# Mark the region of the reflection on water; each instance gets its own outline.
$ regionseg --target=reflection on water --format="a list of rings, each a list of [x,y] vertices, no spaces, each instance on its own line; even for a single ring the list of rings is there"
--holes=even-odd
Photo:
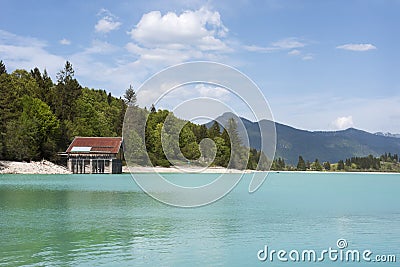
[[[324,248],[335,245],[337,238],[346,238],[352,248],[376,250],[376,252],[397,254],[400,259],[400,197],[397,192],[400,185],[400,175],[314,174],[281,174],[269,175],[266,183],[255,194],[248,194],[248,176],[226,198],[206,207],[190,209],[174,208],[155,201],[140,190],[129,175],[0,175],[0,266],[37,265],[109,266],[114,265],[148,266],[227,265],[241,266],[258,264],[256,253],[265,245],[285,249]],[[216,175],[203,175],[197,177],[212,181]],[[184,176],[170,175],[170,179],[183,180]],[[309,263],[296,263],[296,266],[309,266]],[[278,261],[273,266],[280,266]]]

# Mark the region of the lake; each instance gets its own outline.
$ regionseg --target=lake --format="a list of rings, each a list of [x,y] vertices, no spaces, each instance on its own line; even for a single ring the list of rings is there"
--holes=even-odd
[[[114,175],[0,175],[0,266],[251,266],[396,266],[396,263],[378,262],[376,256],[387,261],[396,256],[397,266],[400,258],[400,174],[308,173],[282,173],[271,173],[259,190],[252,194],[247,192],[250,176],[245,176],[234,190],[217,202],[200,208],[177,208],[160,203],[141,191],[129,174]],[[202,179],[206,181],[216,178],[216,174],[164,174],[170,180]],[[347,250],[358,250],[362,258],[365,250],[372,252],[359,262],[340,260],[340,252],[345,256]],[[317,261],[307,261],[306,253],[302,261],[303,250],[315,250]],[[323,250],[338,250],[336,261],[330,259]],[[338,239],[347,246],[339,248]],[[277,251],[270,259],[271,250]],[[279,250],[283,251],[278,260]]]

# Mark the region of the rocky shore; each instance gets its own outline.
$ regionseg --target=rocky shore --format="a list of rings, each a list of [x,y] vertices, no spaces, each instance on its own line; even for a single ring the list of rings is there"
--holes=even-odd
[[[46,160],[40,161],[23,162],[7,161],[0,161],[0,174],[71,174],[71,172],[66,168],[62,166],[58,165]]]

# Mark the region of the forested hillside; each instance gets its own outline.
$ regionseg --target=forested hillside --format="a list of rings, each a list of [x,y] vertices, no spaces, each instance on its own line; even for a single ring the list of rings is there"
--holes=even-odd
[[[74,77],[74,71],[72,65],[67,61],[63,69],[58,72],[56,81],[52,81],[45,70],[34,69],[29,71],[25,70],[16,70],[11,73],[7,72],[5,64],[0,60],[0,116],[1,120],[0,131],[0,159],[15,160],[38,160],[43,159],[56,160],[57,152],[64,151],[75,136],[121,136],[123,120],[127,104],[123,99],[114,97],[104,90],[96,90],[82,87]]]
[[[159,166],[171,166],[171,157],[167,158],[165,153],[171,154],[173,159],[182,162],[189,160],[194,164],[207,164],[242,169],[248,168],[255,169],[261,154],[256,150],[247,148],[242,145],[236,129],[236,123],[232,120],[226,129],[221,128],[216,124],[208,130],[205,125],[199,125],[177,118],[170,112],[166,110],[156,110],[153,105],[149,111],[145,108],[136,107],[136,95],[131,86],[125,92],[124,98],[116,98],[104,90],[96,90],[81,86],[74,76],[74,71],[71,63],[67,61],[63,69],[57,73],[57,79],[54,83],[45,70],[41,71],[37,67],[30,71],[22,70],[16,70],[11,73],[7,73],[6,66],[0,60],[0,116],[1,120],[0,159],[24,161],[47,159],[57,161],[57,152],[65,151],[68,146],[75,136],[86,136],[103,137],[122,136],[122,131],[125,113],[128,107],[136,110],[141,114],[145,115],[146,133],[145,139],[132,144],[132,140],[129,135],[135,133],[129,132],[125,143],[133,151],[132,155],[139,164],[146,165],[150,163]],[[170,124],[166,127],[165,133],[170,135],[171,140],[179,140],[178,151],[164,151],[161,141],[161,135],[167,115],[171,118]],[[211,138],[215,143],[215,158],[211,158],[199,144],[205,138]],[[141,160],[144,153],[149,156]],[[172,129],[182,129],[179,133]],[[171,143],[166,142],[167,150]]]

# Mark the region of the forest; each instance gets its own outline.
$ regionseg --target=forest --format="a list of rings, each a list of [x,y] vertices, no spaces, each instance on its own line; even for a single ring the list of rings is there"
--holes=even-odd
[[[166,110],[158,110],[153,106],[149,109],[136,106],[136,95],[131,85],[125,92],[124,96],[117,98],[103,90],[84,87],[74,78],[75,73],[71,63],[67,61],[63,69],[58,72],[54,83],[45,70],[41,71],[37,67],[29,71],[20,68],[8,74],[5,63],[0,60],[0,116],[1,120],[0,131],[0,159],[5,160],[28,161],[45,159],[57,162],[59,152],[65,151],[68,146],[75,136],[84,136],[105,137],[122,136],[122,132],[125,113],[128,108],[133,109],[146,117],[145,136],[139,139],[129,138],[129,132],[125,147],[132,151],[129,155],[140,165],[170,166],[177,161],[190,161],[194,164],[203,164],[241,169],[256,169],[260,158],[264,163],[257,167],[265,170],[268,165],[267,159],[257,150],[244,147],[238,135],[236,122],[232,119],[225,129],[216,122],[209,129],[204,125],[199,125],[176,118],[172,113]],[[171,141],[164,152],[161,142],[161,136],[165,127]],[[178,150],[174,147],[168,148],[173,140],[178,140]],[[216,146],[205,146],[208,142],[201,142],[205,139],[212,140]],[[176,129],[181,129],[176,136]],[[132,140],[139,141],[132,144]],[[145,151],[148,156],[143,157]]]
[[[238,133],[236,121],[230,118],[225,128],[215,121],[209,129],[204,125],[195,124],[175,117],[174,114],[167,110],[156,110],[153,105],[149,111],[129,104],[124,128],[125,158],[129,165],[150,165],[168,167],[172,165],[211,166],[219,166],[237,169],[251,169],[266,170],[270,163],[264,154],[256,150],[243,146]]]
[[[126,103],[123,99],[114,97],[104,90],[96,90],[81,86],[74,76],[74,71],[71,63],[67,61],[63,69],[59,71],[55,82],[49,77],[45,69],[42,73],[37,67],[30,71],[19,69],[7,74],[6,65],[0,60],[0,116],[1,120],[0,131],[0,159],[22,161],[26,161],[46,159],[57,162],[57,152],[65,151],[72,140],[75,136],[121,136],[124,115],[126,108]]]

